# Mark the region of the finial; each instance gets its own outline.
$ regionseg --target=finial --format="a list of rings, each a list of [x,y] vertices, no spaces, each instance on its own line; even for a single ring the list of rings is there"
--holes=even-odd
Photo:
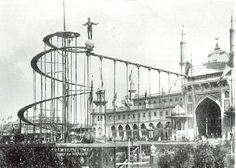
[[[185,35],[184,30],[184,25],[182,25],[181,37],[181,41],[183,41],[183,36]]]
[[[216,42],[215,50],[221,49],[220,48],[218,42],[219,38],[220,37],[217,37],[215,38]]]

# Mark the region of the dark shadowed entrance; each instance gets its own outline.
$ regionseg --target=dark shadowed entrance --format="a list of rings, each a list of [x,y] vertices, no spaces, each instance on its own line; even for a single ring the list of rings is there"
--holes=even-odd
[[[196,118],[198,130],[198,134],[202,136],[213,136],[213,135],[217,137],[221,136],[221,113],[220,108],[217,103],[212,100],[209,98],[205,98],[197,107],[195,111],[196,113]]]

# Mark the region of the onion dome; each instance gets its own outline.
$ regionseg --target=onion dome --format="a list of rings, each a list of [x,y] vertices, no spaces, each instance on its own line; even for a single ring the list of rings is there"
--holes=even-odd
[[[209,54],[208,57],[208,62],[206,64],[206,68],[211,69],[223,70],[228,62],[229,62],[229,56],[227,52],[222,50],[220,49],[222,48],[220,48],[218,43],[217,42],[214,50],[214,51]]]
[[[215,50],[208,55],[208,63],[217,62],[228,62],[229,60],[229,56],[226,51],[221,50],[218,43],[216,43]]]

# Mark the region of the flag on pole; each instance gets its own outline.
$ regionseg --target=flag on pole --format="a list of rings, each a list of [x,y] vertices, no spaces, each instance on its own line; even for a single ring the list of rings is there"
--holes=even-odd
[[[90,98],[90,104],[92,104],[93,100],[93,80],[91,81],[91,85]]]
[[[169,93],[173,87],[176,87],[178,80],[178,76],[177,78],[174,82],[173,80],[170,88],[169,89]]]
[[[186,62],[185,70],[185,74],[188,75],[189,73],[189,71],[192,66],[190,62]]]
[[[124,103],[125,106],[128,107],[129,107],[129,105],[128,100],[129,102],[128,96],[125,96]]]
[[[220,82],[223,78],[223,77],[229,73],[232,69],[232,68],[227,65],[226,65],[225,69],[222,74],[221,77],[220,77],[218,82]]]
[[[117,94],[117,92],[116,92],[113,97],[112,104],[115,109],[116,106]]]
[[[129,80],[131,83],[132,79],[132,69],[129,76]]]
[[[232,70],[234,66],[233,59],[233,55],[230,55],[229,61],[228,61],[222,74],[220,78],[219,79],[218,83],[222,80],[224,76],[225,76]]]
[[[229,60],[227,64],[229,67],[233,68],[234,66],[234,54],[230,53],[229,56],[230,54]]]
[[[148,104],[147,97],[147,91],[145,91],[145,104]]]
[[[102,73],[102,68],[100,68],[100,77],[101,83],[101,87],[102,89],[104,85]]]
[[[162,95],[164,95],[165,94],[164,89],[162,86]]]

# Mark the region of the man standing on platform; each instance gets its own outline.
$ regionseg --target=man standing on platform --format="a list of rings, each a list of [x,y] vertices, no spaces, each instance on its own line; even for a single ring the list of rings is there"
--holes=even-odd
[[[88,39],[92,40],[92,25],[98,25],[98,23],[94,23],[90,21],[90,18],[88,18],[88,21],[84,24],[82,25],[85,26],[87,25],[87,27]]]

